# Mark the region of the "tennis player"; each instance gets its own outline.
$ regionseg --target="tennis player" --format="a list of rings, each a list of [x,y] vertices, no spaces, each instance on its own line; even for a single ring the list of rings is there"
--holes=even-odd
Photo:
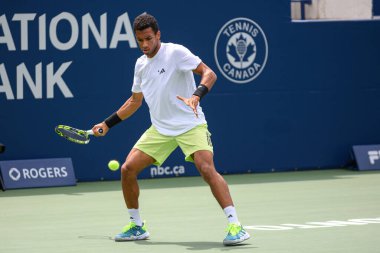
[[[250,237],[240,223],[226,182],[222,176],[216,171],[213,160],[213,148],[205,117],[199,102],[211,89],[217,78],[215,74],[209,67],[182,45],[161,42],[159,26],[155,18],[147,13],[143,13],[134,20],[133,28],[140,48],[144,54],[136,61],[131,97],[114,113],[102,122],[92,128],[96,136],[104,136],[112,127],[131,116],[141,105],[144,97],[149,108],[152,125],[145,132],[133,147],[121,168],[121,177],[123,194],[130,217],[130,222],[124,228],[121,233],[115,236],[115,241],[143,240],[149,237],[149,233],[139,214],[139,189],[137,176],[143,169],[152,164],[161,166],[167,158],[178,146],[182,149],[186,161],[193,162],[203,178],[209,185],[214,196],[223,210],[228,220],[227,234],[223,242],[226,245],[240,243]],[[196,88],[193,72],[201,76],[201,84]],[[99,133],[99,128],[103,129],[103,133]]]

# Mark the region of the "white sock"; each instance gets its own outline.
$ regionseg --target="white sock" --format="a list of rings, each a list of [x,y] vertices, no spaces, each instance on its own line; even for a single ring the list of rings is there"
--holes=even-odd
[[[128,209],[128,212],[130,216],[130,220],[133,222],[138,226],[142,226],[142,221],[140,217],[139,210],[140,209]]]
[[[229,223],[233,223],[240,224],[237,216],[236,211],[234,206],[229,206],[223,209],[225,214],[227,218]]]

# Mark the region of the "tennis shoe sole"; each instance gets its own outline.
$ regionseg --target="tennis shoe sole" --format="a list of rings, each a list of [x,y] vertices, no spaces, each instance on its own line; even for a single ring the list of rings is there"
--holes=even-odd
[[[117,242],[130,241],[142,240],[145,240],[149,238],[149,233],[147,232],[143,234],[138,236],[124,237],[116,237],[113,239]]]

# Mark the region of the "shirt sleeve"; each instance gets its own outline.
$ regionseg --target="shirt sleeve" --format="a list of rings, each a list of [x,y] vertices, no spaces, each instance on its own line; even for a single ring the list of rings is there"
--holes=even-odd
[[[179,45],[177,46],[175,53],[175,58],[177,61],[177,66],[179,70],[184,71],[191,71],[197,68],[198,65],[202,62],[200,58],[199,57],[194,55],[190,50],[183,46]]]
[[[141,74],[139,61],[137,61],[135,65],[135,69],[134,74],[133,83],[131,91],[134,93],[140,93],[142,92],[141,87]]]

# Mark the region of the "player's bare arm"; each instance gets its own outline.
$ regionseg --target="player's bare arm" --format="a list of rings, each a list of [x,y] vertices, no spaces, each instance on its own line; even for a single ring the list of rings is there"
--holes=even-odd
[[[111,119],[111,125],[113,121],[114,122],[117,123],[128,118],[132,115],[138,110],[142,103],[143,99],[143,93],[132,93],[131,97],[112,115],[107,119],[104,121],[100,123],[95,125],[92,129],[94,133],[95,136],[102,136],[106,135],[109,130],[109,122],[107,125],[107,120]],[[103,133],[99,133],[99,129],[103,129]],[[116,122],[115,120],[116,117]]]
[[[202,61],[193,72],[196,74],[201,76],[200,86],[205,86],[203,87],[198,87],[197,91],[194,94],[191,98],[185,98],[181,96],[177,96],[177,98],[181,100],[187,105],[191,107],[195,114],[197,118],[198,116],[197,107],[201,98],[209,91],[210,91],[214,84],[217,78],[216,74],[205,64]]]
[[[211,90],[213,86],[217,79],[217,77],[213,70],[206,65],[205,63],[201,62],[193,72],[196,74],[201,76],[201,80],[200,83],[208,87],[209,90]]]
[[[123,120],[127,119],[128,118],[136,112],[142,104],[143,98],[143,93],[132,93],[131,97],[118,109],[117,113],[119,117]]]

